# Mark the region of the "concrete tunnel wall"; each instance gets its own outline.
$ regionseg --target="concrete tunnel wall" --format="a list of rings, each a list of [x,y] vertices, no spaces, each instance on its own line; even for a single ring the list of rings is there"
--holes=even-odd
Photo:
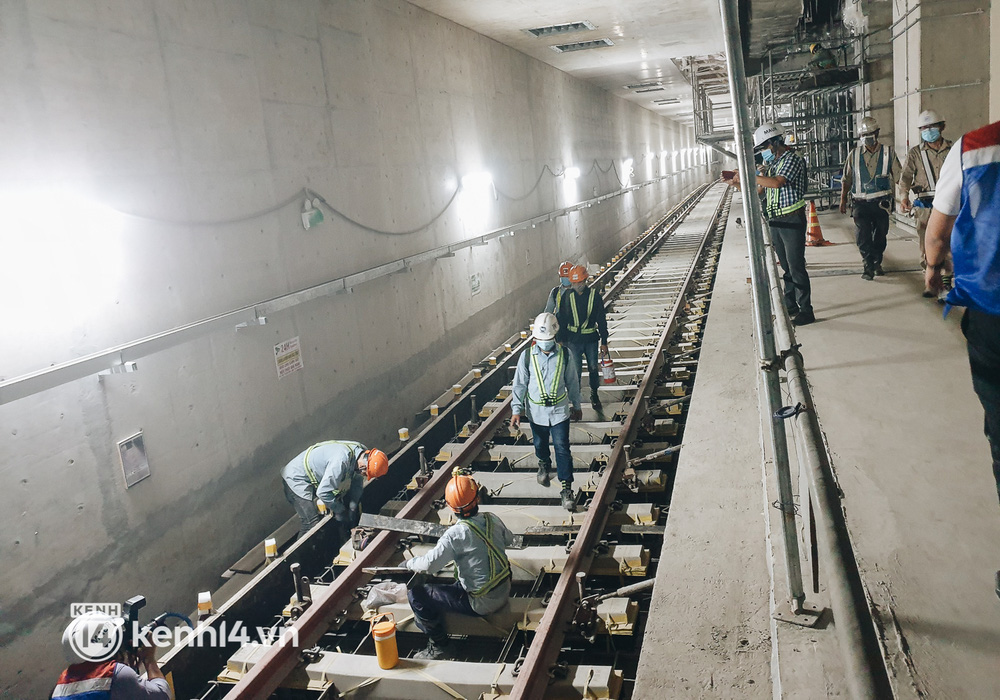
[[[282,497],[277,470],[314,440],[342,437],[388,447],[422,407],[540,309],[559,260],[602,261],[710,175],[690,130],[401,1],[239,0],[40,3],[14,0],[0,5],[0,87],[5,98],[0,166],[6,271],[0,284],[9,312],[0,343],[0,378],[13,377],[523,220],[619,187],[610,163],[634,159],[635,182],[677,170],[677,176],[505,239],[276,314],[248,332],[219,332],[141,359],[137,373],[89,377],[0,406],[0,647],[0,697],[42,697],[64,665],[58,646],[71,601],[118,601],[140,592],[150,600],[148,612],[193,610],[198,591],[217,588],[221,571],[293,513]],[[458,199],[431,228],[409,235],[376,235],[333,217],[307,232],[298,221],[302,199],[271,213],[230,223],[187,225],[182,222],[237,219],[273,206],[307,185],[350,216],[375,228],[401,231],[427,222],[449,201],[462,174],[492,172],[498,195]],[[153,474],[126,491],[115,443],[142,429]],[[275,343],[300,336],[305,369],[279,381],[273,357]],[[551,176],[572,164],[583,171],[574,186]],[[481,290],[473,295],[470,276],[481,275]]]

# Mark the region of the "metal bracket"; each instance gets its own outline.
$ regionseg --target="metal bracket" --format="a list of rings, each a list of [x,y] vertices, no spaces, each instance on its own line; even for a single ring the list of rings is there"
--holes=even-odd
[[[780,420],[787,420],[807,411],[808,407],[799,402],[794,406],[784,406],[775,411],[773,415],[774,418]]]
[[[137,362],[122,362],[114,365],[107,369],[98,372],[98,376],[106,376],[114,374],[120,374],[129,373],[137,371]]]
[[[793,610],[791,603],[786,602],[777,606],[774,615],[775,619],[781,621],[803,627],[813,628],[817,626],[823,615],[825,609],[812,604],[804,602],[800,605],[798,610]]]
[[[235,326],[237,332],[241,330],[245,330],[253,326],[261,326],[266,325],[266,316],[258,316],[253,320],[240,323]]]

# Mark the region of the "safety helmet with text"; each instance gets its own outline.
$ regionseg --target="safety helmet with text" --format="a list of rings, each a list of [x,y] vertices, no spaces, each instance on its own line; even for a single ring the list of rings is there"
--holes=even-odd
[[[380,450],[372,448],[365,453],[367,457],[367,465],[365,470],[367,478],[370,480],[384,476],[388,470],[388,459],[386,454]]]
[[[919,130],[925,128],[938,124],[943,124],[945,120],[941,118],[939,114],[933,110],[926,110],[921,112],[916,123]]]
[[[861,137],[875,134],[881,130],[877,121],[877,120],[870,116],[862,119],[859,127],[858,134]]]
[[[534,320],[532,333],[535,340],[553,340],[558,332],[559,328],[559,324],[555,315],[551,313],[545,312],[538,315]]]
[[[570,271],[569,276],[570,282],[574,284],[584,282],[589,278],[589,274],[586,268],[582,265],[576,265]]]
[[[563,278],[568,277],[573,266],[573,263],[569,261],[564,261],[559,265],[558,272],[559,277]]]
[[[471,477],[460,473],[455,473],[447,484],[445,492],[445,501],[454,512],[460,516],[467,517],[478,507],[479,499],[479,486]]]
[[[772,123],[764,123],[754,131],[754,149],[760,149],[769,141],[777,137],[784,136],[785,132],[783,126]]]

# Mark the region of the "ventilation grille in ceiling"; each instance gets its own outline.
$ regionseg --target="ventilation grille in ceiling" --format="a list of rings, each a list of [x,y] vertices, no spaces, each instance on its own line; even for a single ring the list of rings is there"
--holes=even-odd
[[[680,104],[680,99],[676,97],[670,97],[656,100],[653,103],[662,106]]]
[[[658,87],[662,85],[662,81],[649,81],[645,82],[639,83],[624,86],[627,90],[641,90],[647,88]]]
[[[643,93],[648,93],[653,92],[664,91],[664,87],[653,87],[649,88],[635,90],[636,94]]]
[[[591,31],[597,27],[588,21],[574,22],[528,29],[524,31],[536,37],[542,37],[565,34],[583,31]]]
[[[551,49],[559,53],[578,51],[613,46],[615,45],[609,38],[604,38],[598,40],[550,46]]]

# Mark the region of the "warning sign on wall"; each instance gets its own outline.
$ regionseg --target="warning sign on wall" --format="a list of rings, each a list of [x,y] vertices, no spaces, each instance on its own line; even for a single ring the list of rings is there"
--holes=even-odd
[[[274,347],[276,367],[279,379],[283,378],[296,371],[303,369],[299,337],[296,337],[289,340],[281,342]]]

